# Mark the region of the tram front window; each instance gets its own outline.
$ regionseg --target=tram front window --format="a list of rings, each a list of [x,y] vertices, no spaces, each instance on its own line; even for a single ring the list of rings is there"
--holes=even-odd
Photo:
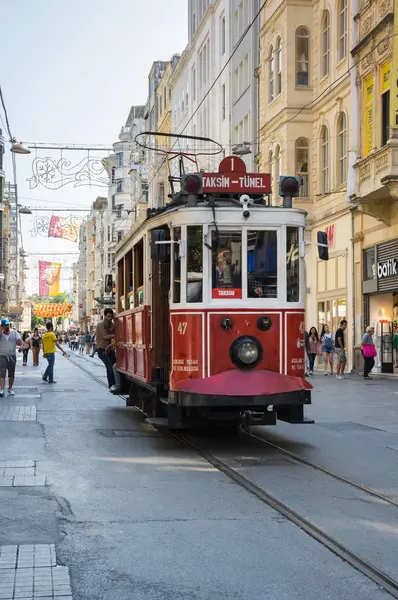
[[[277,233],[274,229],[273,231],[248,231],[247,238],[248,284],[248,297],[253,298],[258,297],[277,298]]]
[[[242,235],[240,231],[212,231],[212,298],[242,298],[242,277],[241,266],[242,244]]]
[[[187,303],[195,303],[202,302],[203,288],[203,231],[202,226],[187,226]]]

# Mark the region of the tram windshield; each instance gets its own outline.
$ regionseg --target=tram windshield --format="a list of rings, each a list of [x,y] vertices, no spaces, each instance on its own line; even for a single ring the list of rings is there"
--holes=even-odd
[[[253,298],[258,297],[277,298],[277,232],[274,230],[253,230],[247,232],[247,257],[248,273],[247,277],[248,287],[248,297]]]
[[[242,233],[239,231],[227,231],[223,230],[222,232],[216,231],[212,231],[212,298],[218,298],[231,297],[238,298],[242,298]]]

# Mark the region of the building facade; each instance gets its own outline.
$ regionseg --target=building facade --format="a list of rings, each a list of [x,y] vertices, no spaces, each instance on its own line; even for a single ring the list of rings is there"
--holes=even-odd
[[[262,11],[260,26],[260,56],[259,171],[272,173],[273,191],[272,200],[275,205],[280,203],[278,188],[280,175],[298,175],[303,179],[299,198],[295,199],[294,205],[307,211],[306,251],[306,326],[320,329],[325,322],[335,331],[343,318],[349,322],[346,340],[350,368],[353,363],[353,281],[350,275],[353,258],[351,205],[349,197],[354,175],[353,165],[356,140],[353,134],[353,71],[355,80],[355,68],[350,53],[352,43],[354,17],[352,2],[341,0],[332,3],[307,0],[299,4],[289,0],[271,0]],[[328,232],[331,258],[327,262],[319,261],[316,246],[317,234],[320,230]]]
[[[397,274],[398,242],[398,106],[397,102],[398,48],[395,32],[398,25],[398,2],[391,0],[385,0],[375,3],[360,2],[356,16],[356,37],[352,52],[357,66],[356,91],[358,107],[358,153],[355,165],[355,191],[352,197],[355,258],[354,263],[355,287],[355,310],[358,338],[368,324],[375,327],[375,339],[378,352],[376,359],[376,369],[385,373],[397,373],[398,305],[398,278]]]

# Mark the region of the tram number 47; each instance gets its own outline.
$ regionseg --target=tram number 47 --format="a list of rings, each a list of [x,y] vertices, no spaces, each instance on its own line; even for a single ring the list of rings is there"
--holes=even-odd
[[[178,333],[181,335],[185,335],[187,330],[187,322],[179,322],[177,328]]]

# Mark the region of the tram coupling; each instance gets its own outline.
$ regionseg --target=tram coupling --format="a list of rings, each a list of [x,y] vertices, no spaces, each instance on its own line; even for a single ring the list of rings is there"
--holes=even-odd
[[[260,411],[262,412],[248,410],[241,413],[241,427],[244,429],[252,426],[271,425],[276,425],[276,411]]]

